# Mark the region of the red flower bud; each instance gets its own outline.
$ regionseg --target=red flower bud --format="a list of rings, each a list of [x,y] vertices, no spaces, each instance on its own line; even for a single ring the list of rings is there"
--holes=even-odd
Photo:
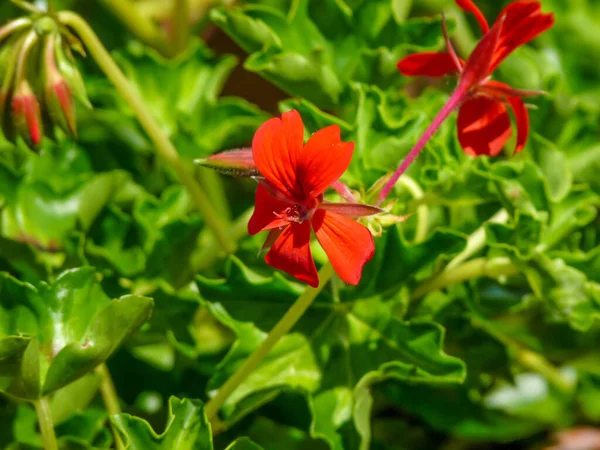
[[[71,88],[66,80],[58,70],[55,57],[55,39],[51,36],[47,41],[45,52],[45,68],[46,72],[45,95],[46,106],[51,119],[56,124],[66,132],[76,136],[77,132],[76,128],[75,111],[74,101]]]
[[[70,133],[76,137],[77,133],[75,115],[75,110],[72,93],[70,87],[64,79],[61,78],[46,87],[46,105],[51,119],[65,131]]]
[[[12,107],[13,121],[17,131],[29,145],[37,146],[41,143],[43,128],[39,104],[27,80],[22,80],[17,87],[13,95],[12,102]]]
[[[254,161],[251,148],[242,148],[233,150],[225,151],[211,156],[207,158],[197,159],[194,161],[198,164],[226,175],[241,177],[257,176],[259,174]]]

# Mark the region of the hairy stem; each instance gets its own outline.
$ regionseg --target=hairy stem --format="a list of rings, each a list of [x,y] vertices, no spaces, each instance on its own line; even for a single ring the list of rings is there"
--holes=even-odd
[[[496,278],[504,276],[511,276],[517,274],[519,271],[509,258],[502,257],[492,259],[482,258],[477,258],[469,261],[450,270],[446,270],[442,272],[437,276],[419,285],[411,294],[411,299],[421,298],[427,294],[444,288],[448,286],[483,276],[492,278]]]
[[[385,199],[400,177],[408,168],[417,157],[432,137],[452,111],[456,108],[463,102],[465,94],[464,89],[459,87],[451,96],[447,102],[415,145],[404,159],[380,193],[377,205],[381,204]]]
[[[167,54],[168,50],[165,44],[165,37],[159,27],[146,17],[140,13],[137,6],[130,0],[101,0],[105,5],[129,30],[132,34],[146,44],[161,52],[159,53]]]
[[[219,217],[203,190],[186,166],[167,136],[151,114],[125,76],[116,64],[95,33],[83,18],[74,13],[66,11],[59,13],[59,20],[64,24],[69,26],[77,33],[84,43],[92,56],[123,98],[127,101],[144,129],[149,135],[162,159],[173,169],[179,180],[187,189],[198,210],[202,215],[207,225],[212,231],[222,250],[229,254],[235,251],[235,245],[230,241]]]
[[[284,315],[269,333],[265,339],[261,344],[223,385],[218,392],[206,405],[206,413],[209,421],[214,420],[217,416],[218,412],[232,392],[253,372],[282,337],[288,333],[303,315],[334,274],[332,266],[328,262],[319,272],[319,277],[320,283],[317,288],[307,287],[303,293]]]
[[[353,195],[350,189],[344,183],[339,180],[335,182],[330,186],[343,198],[343,199],[350,203],[356,203],[356,200]]]
[[[105,363],[103,363],[96,368],[96,372],[100,379],[100,392],[107,411],[110,416],[120,414],[121,410],[117,393],[110,373]],[[110,423],[111,428],[115,441],[116,450],[125,450],[125,446],[114,426]]]
[[[54,429],[49,402],[47,397],[43,397],[34,402],[35,409],[37,414],[44,447],[45,450],[58,450],[58,446]]]

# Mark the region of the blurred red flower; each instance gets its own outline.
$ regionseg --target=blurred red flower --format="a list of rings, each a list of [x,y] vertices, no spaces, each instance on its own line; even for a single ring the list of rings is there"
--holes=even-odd
[[[554,22],[554,14],[542,14],[540,1],[519,1],[511,3],[504,8],[491,29],[482,13],[471,0],[456,0],[457,4],[464,10],[473,14],[478,22],[484,35],[466,62],[457,57],[446,34],[448,53],[427,52],[410,55],[399,62],[398,67],[401,73],[408,76],[419,76],[440,77],[451,74],[457,74],[459,78],[458,88],[449,102],[448,114],[455,107],[460,106],[457,125],[459,140],[465,152],[470,155],[497,155],[511,135],[511,125],[506,106],[510,106],[514,114],[517,130],[516,153],[525,147],[529,132],[529,117],[523,98],[540,92],[517,90],[506,84],[490,79],[491,75],[501,62],[516,49],[530,41],[551,27]]]

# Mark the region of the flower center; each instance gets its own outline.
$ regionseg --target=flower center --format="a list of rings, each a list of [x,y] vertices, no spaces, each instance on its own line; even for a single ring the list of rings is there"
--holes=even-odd
[[[303,205],[299,204],[295,204],[288,207],[279,213],[275,212],[273,213],[279,218],[285,220],[289,222],[293,222],[301,224],[306,220],[309,220],[312,213],[310,209]]]

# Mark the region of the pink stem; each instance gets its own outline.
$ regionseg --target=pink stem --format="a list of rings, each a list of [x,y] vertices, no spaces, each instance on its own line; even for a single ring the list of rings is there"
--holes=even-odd
[[[400,165],[391,178],[386,184],[380,193],[377,205],[381,204],[385,199],[400,177],[408,168],[420,153],[427,143],[452,111],[462,103],[465,97],[466,89],[460,87],[455,91],[427,129]]]
[[[350,189],[342,182],[338,180],[338,181],[334,182],[331,186],[341,197],[350,203],[356,203],[356,200],[353,195]]]

